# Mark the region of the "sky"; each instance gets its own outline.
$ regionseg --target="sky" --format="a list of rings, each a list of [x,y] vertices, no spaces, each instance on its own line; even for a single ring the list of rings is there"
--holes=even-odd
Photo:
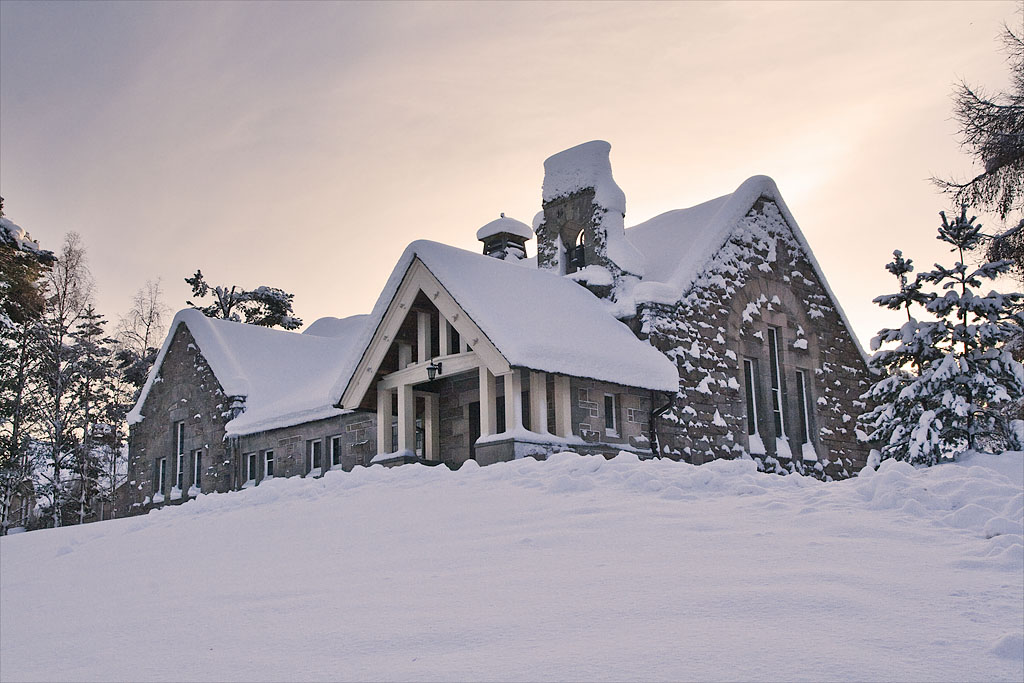
[[[305,320],[369,312],[401,252],[414,239],[429,239],[479,251],[474,232],[502,212],[529,224],[540,207],[544,158],[592,138],[611,142],[613,171],[627,198],[626,226],[731,192],[752,174],[773,176],[863,343],[894,318],[870,302],[895,286],[883,267],[897,247],[920,265],[953,261],[935,239],[939,212],[950,204],[927,180],[934,175],[964,177],[976,170],[958,143],[950,106],[953,87],[961,79],[994,91],[1008,85],[1008,69],[998,38],[1003,22],[1021,26],[1019,2],[698,3],[162,2],[0,2],[0,188],[7,216],[55,251],[68,230],[81,233],[97,286],[97,308],[114,322],[147,279],[161,278],[168,306],[181,309],[190,292],[183,279],[200,267],[210,283],[279,287],[295,294],[295,313]]]

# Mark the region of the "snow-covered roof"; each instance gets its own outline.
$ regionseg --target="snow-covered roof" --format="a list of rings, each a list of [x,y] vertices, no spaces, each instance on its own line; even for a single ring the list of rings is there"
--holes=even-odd
[[[346,412],[334,407],[328,393],[352,346],[352,341],[362,330],[361,320],[335,319],[335,334],[328,336],[302,334],[206,317],[196,309],[185,309],[177,313],[136,405],[127,416],[129,424],[143,420],[142,408],[179,325],[186,326],[227,395],[245,397],[245,411],[227,424],[227,435],[246,434],[339,415]]]
[[[302,333],[308,335],[322,337],[349,338],[357,336],[365,324],[369,316],[365,314],[360,314],[344,318],[328,317],[319,318],[308,326]]]
[[[763,197],[774,202],[789,226],[846,326],[853,335],[853,328],[833,292],[803,233],[782,197],[774,181],[768,176],[753,176],[742,183],[734,192],[689,208],[669,211],[625,230],[626,238],[642,253],[645,260],[644,279],[635,288],[633,293],[635,300],[671,304],[679,301],[714,255],[723,246],[739,223],[758,199]],[[853,336],[863,356],[867,356]]]
[[[502,233],[506,233],[521,237],[528,240],[534,236],[533,230],[528,226],[520,221],[501,214],[501,217],[486,224],[477,231],[476,236],[479,241]]]
[[[655,348],[637,338],[628,327],[614,317],[605,303],[579,284],[548,271],[533,269],[430,241],[416,241],[409,245],[394,269],[370,315],[370,319],[344,372],[332,392],[333,398],[339,402],[364,351],[368,347],[413,260],[418,259],[433,274],[511,366],[588,378],[646,389],[676,392],[679,379],[675,365]]]

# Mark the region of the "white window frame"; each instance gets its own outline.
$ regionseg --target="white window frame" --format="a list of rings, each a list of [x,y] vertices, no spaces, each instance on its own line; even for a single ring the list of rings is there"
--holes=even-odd
[[[263,456],[264,478],[273,478],[274,474],[273,470],[275,465],[274,456],[274,452],[272,449],[264,451]]]
[[[779,351],[778,329],[768,326],[769,377],[771,386],[773,419],[773,425],[776,431],[775,438],[787,439],[784,405],[782,394],[782,366]]]
[[[167,458],[165,457],[158,460],[157,477],[155,492],[162,494],[165,486],[166,480]]]
[[[307,440],[307,449],[308,473],[315,475],[321,473],[323,470],[323,438],[319,439],[313,439]],[[319,447],[320,465],[316,467],[314,453],[317,447],[313,445],[318,443]]]
[[[203,450],[202,449],[193,450],[193,487],[201,491],[202,466],[201,466]]]
[[[246,483],[255,483],[258,472],[257,452],[247,452],[243,455],[246,469]]]
[[[755,361],[751,359],[743,359],[744,379],[744,388],[747,395],[747,407],[748,411],[747,422],[747,436],[760,436],[759,429],[759,409],[757,392],[756,371]],[[753,431],[749,428],[753,425]]]
[[[184,443],[185,439],[185,421],[180,421],[175,423],[175,454],[180,456],[185,453]]]
[[[176,461],[176,488],[179,490],[184,490],[185,458],[185,453],[178,453]]]
[[[619,430],[619,419],[618,415],[619,405],[618,394],[604,393],[604,409],[605,413],[604,420],[604,430],[606,435],[617,437],[620,435]],[[609,402],[609,397],[611,400],[611,411],[608,410]],[[608,426],[610,416],[611,420],[611,427]]]
[[[799,369],[796,370],[799,407],[803,417],[803,439],[799,444],[812,443],[809,418],[810,412],[810,395],[807,386],[807,371]]]
[[[340,467],[342,463],[342,435],[338,434],[329,438],[330,450],[331,467]]]

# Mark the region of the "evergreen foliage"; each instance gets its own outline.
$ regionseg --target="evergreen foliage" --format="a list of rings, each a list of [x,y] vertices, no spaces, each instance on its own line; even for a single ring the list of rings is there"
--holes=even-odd
[[[968,268],[964,254],[978,247],[984,237],[975,217],[968,218],[965,207],[957,218],[949,220],[943,212],[937,238],[949,245],[959,258],[951,268],[939,265],[910,279],[914,264],[897,250],[887,268],[899,281],[899,291],[873,299],[881,307],[906,311],[908,321],[898,329],[883,329],[872,341],[872,368],[882,376],[863,397],[876,406],[861,418],[872,440],[882,444],[881,456],[930,465],[968,450],[1022,448],[1021,438],[1003,407],[1024,397],[1024,370],[1004,346],[1024,320],[1021,294],[975,293],[983,284],[1008,271],[1012,263],[1003,259]],[[921,309],[932,320],[918,320],[913,313]]]
[[[252,290],[246,290],[233,285],[229,288],[220,286],[211,286],[206,283],[200,269],[190,278],[185,278],[185,282],[191,286],[194,297],[203,298],[211,294],[214,298],[214,302],[206,306],[199,306],[190,301],[185,302],[208,317],[218,318],[267,327],[279,326],[287,330],[296,329],[302,325],[302,321],[293,315],[292,304],[294,295],[277,288],[262,286]]]

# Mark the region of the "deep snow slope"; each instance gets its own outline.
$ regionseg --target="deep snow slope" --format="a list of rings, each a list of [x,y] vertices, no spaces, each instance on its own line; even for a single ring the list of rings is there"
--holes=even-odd
[[[544,463],[528,460],[457,471],[416,466],[361,469],[313,480],[276,480],[242,492],[212,496],[136,518],[0,538],[0,677],[4,680],[582,680],[1021,680],[1024,675],[1024,548],[1022,543],[1024,455],[1008,453],[920,471],[890,460],[874,473],[840,483],[758,474],[750,461],[718,462],[699,467],[674,462],[558,455]]]

